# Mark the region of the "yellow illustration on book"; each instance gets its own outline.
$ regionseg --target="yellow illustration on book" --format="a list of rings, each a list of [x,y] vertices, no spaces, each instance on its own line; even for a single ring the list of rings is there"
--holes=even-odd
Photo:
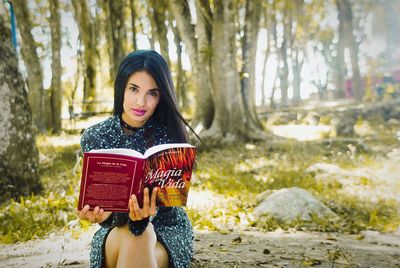
[[[155,187],[159,187],[159,191],[157,197],[157,204],[160,206],[182,206],[186,205],[187,197],[190,185],[190,181],[196,152],[196,148],[170,148],[172,149],[165,150],[158,154],[151,156],[146,163],[144,169],[144,174],[146,174],[145,181],[145,185],[151,188]]]

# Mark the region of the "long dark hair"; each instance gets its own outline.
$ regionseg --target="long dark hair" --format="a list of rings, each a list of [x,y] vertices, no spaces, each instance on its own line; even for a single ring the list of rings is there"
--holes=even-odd
[[[114,103],[113,114],[121,116],[123,109],[124,93],[129,77],[134,73],[140,71],[147,71],[153,78],[157,85],[161,95],[160,101],[152,117],[161,124],[166,126],[173,142],[188,142],[188,135],[185,126],[188,124],[179,112],[173,83],[170,71],[165,60],[160,54],[153,50],[138,50],[128,54],[124,59],[120,65],[115,79],[114,88]]]

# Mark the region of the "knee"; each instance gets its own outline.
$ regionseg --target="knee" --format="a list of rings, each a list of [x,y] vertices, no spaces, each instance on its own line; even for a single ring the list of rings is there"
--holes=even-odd
[[[132,247],[142,247],[145,245],[153,246],[154,247],[157,241],[156,235],[152,224],[150,222],[146,229],[143,233],[142,235],[136,236],[131,233],[127,225],[119,228],[123,228],[121,231],[124,233],[122,241],[125,246]]]

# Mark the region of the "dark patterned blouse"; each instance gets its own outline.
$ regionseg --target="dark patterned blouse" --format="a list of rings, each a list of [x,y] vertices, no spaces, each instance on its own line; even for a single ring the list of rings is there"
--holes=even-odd
[[[184,209],[179,207],[159,207],[156,215],[145,220],[137,221],[131,221],[128,216],[128,213],[120,213],[114,212],[105,222],[101,223],[101,227],[95,234],[93,238],[90,256],[90,267],[104,267],[105,252],[104,251],[106,238],[109,233],[114,227],[123,225],[128,223],[129,228],[134,235],[139,235],[143,233],[149,221],[153,223],[157,239],[165,248],[168,253],[170,267],[174,267],[178,268],[189,267],[193,254],[193,234],[191,224]],[[81,145],[83,152],[85,152],[95,149],[125,148],[134,149],[142,153],[151,146],[171,142],[166,127],[158,126],[152,119],[148,120],[142,128],[131,134],[126,134],[122,128],[119,116],[113,116],[85,130],[81,138]]]

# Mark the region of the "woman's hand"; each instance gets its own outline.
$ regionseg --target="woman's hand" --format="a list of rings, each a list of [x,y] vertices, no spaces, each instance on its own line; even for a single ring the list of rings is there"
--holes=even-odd
[[[158,190],[158,188],[154,188],[152,191],[151,198],[150,200],[149,194],[149,190],[147,187],[144,189],[143,202],[143,208],[140,208],[137,199],[135,195],[132,195],[129,201],[130,211],[129,216],[132,221],[137,221],[141,220],[150,216],[154,216],[155,215],[157,210],[156,207],[156,198]]]
[[[95,223],[100,223],[106,220],[110,216],[112,212],[104,212],[104,210],[98,206],[95,207],[94,210],[90,211],[90,207],[89,205],[85,205],[81,211],[78,211],[78,215],[80,219],[90,221],[88,222]]]

